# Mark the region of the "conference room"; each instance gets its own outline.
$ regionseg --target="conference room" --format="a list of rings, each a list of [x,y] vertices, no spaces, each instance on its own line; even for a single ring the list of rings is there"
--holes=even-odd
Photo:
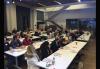
[[[4,69],[96,69],[96,0],[4,0]]]

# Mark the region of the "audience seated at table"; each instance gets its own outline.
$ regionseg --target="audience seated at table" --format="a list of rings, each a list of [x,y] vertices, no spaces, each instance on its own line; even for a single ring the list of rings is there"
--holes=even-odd
[[[34,45],[30,45],[29,47],[28,45],[27,52],[25,54],[25,58],[27,61],[28,68],[26,69],[39,69],[39,67],[38,67],[34,64],[40,60],[36,52],[34,47],[32,46]]]
[[[85,33],[81,30],[79,30],[79,34],[81,35]]]
[[[41,55],[41,60],[42,60],[50,55],[51,53],[49,45],[49,43],[50,42],[46,41],[42,43],[40,47]]]
[[[75,39],[77,38],[75,33],[74,32],[70,33],[71,39],[71,41],[77,40]]]
[[[22,44],[20,40],[19,39],[19,35],[15,35],[14,34],[13,39],[10,44],[12,48],[17,48],[21,46]]]
[[[58,47],[62,47],[66,45],[67,43],[68,45],[68,40],[64,40],[66,39],[62,37],[64,36],[60,36],[58,40]]]
[[[25,35],[25,39],[23,41],[23,45],[27,46],[33,43],[31,39],[30,39],[28,35]]]

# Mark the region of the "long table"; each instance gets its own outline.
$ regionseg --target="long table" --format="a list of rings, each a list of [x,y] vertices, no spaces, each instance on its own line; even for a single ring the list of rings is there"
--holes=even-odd
[[[47,69],[67,69],[71,63],[78,53],[87,43],[88,42],[74,41],[73,42],[69,44],[64,47],[62,48],[64,49],[60,49],[48,57],[41,61],[36,63],[37,66]],[[55,59],[55,64],[48,67],[46,66],[48,61],[50,62],[51,60],[51,63],[54,57]]]
[[[91,37],[91,33],[89,32],[85,32],[85,33],[76,39],[79,41],[88,41],[90,38]]]
[[[11,56],[15,57],[16,65],[17,68],[20,69],[21,69],[18,65],[18,59],[17,58],[22,55],[25,54],[26,50],[27,52],[27,47],[25,47],[21,49],[13,49],[5,52],[5,54],[7,54]]]
[[[51,67],[46,67],[46,62],[44,62],[44,60],[37,63],[36,65],[47,69],[52,69],[53,65],[55,68],[56,69],[64,69],[68,68],[68,67],[72,61],[79,51],[80,50],[85,46],[87,42],[75,41],[69,44],[64,47],[62,47],[64,48],[57,51],[45,59],[51,59],[51,61],[53,57],[57,58],[55,60],[55,64],[50,66]],[[21,56],[21,55],[25,54],[26,50],[27,52],[27,47],[20,49],[14,49],[13,52],[10,50],[5,52],[5,53],[14,57],[15,57],[16,61],[16,66],[18,67],[17,57]],[[40,46],[44,41],[40,41],[40,42],[33,43],[33,44],[35,48],[36,49],[40,48]],[[55,38],[51,38],[53,39],[49,39],[45,40],[45,41],[49,41],[50,44]],[[58,54],[60,56],[54,56]]]
[[[4,53],[9,55],[15,57],[16,65],[17,68],[20,69],[21,69],[18,65],[18,59],[17,58],[22,55],[24,55],[27,50],[27,47],[29,46],[25,46],[25,47],[19,49],[15,49],[9,50],[5,52]],[[33,44],[35,48],[36,49],[40,48],[40,45],[45,41],[43,41],[34,43]],[[52,39],[44,40],[47,41],[50,43],[55,39],[53,38]]]

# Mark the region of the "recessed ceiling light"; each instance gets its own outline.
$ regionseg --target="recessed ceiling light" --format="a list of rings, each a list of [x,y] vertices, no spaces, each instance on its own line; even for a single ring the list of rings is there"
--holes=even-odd
[[[47,6],[45,5],[40,3],[36,3],[42,6]]]
[[[23,0],[19,0],[21,1]]]
[[[53,1],[60,5],[63,4],[57,1]]]
[[[11,2],[8,1],[5,3],[9,4]]]
[[[81,0],[78,0],[78,2],[81,2]]]
[[[54,11],[58,11],[62,8],[64,7],[62,6],[58,6],[60,7],[52,7],[46,8],[46,12]]]
[[[16,3],[14,1],[11,3]]]

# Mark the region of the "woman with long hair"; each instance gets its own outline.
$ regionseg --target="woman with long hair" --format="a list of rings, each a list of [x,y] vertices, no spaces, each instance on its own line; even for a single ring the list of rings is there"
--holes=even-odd
[[[47,57],[51,54],[50,47],[48,46],[50,46],[48,41],[46,41],[42,43],[40,47],[41,55],[41,60],[42,60]]]
[[[27,61],[28,68],[26,69],[38,69],[40,68],[35,65],[35,63],[39,61],[39,58],[36,52],[34,47],[32,46],[34,45],[29,45],[27,49],[27,52],[25,54],[25,58]]]

